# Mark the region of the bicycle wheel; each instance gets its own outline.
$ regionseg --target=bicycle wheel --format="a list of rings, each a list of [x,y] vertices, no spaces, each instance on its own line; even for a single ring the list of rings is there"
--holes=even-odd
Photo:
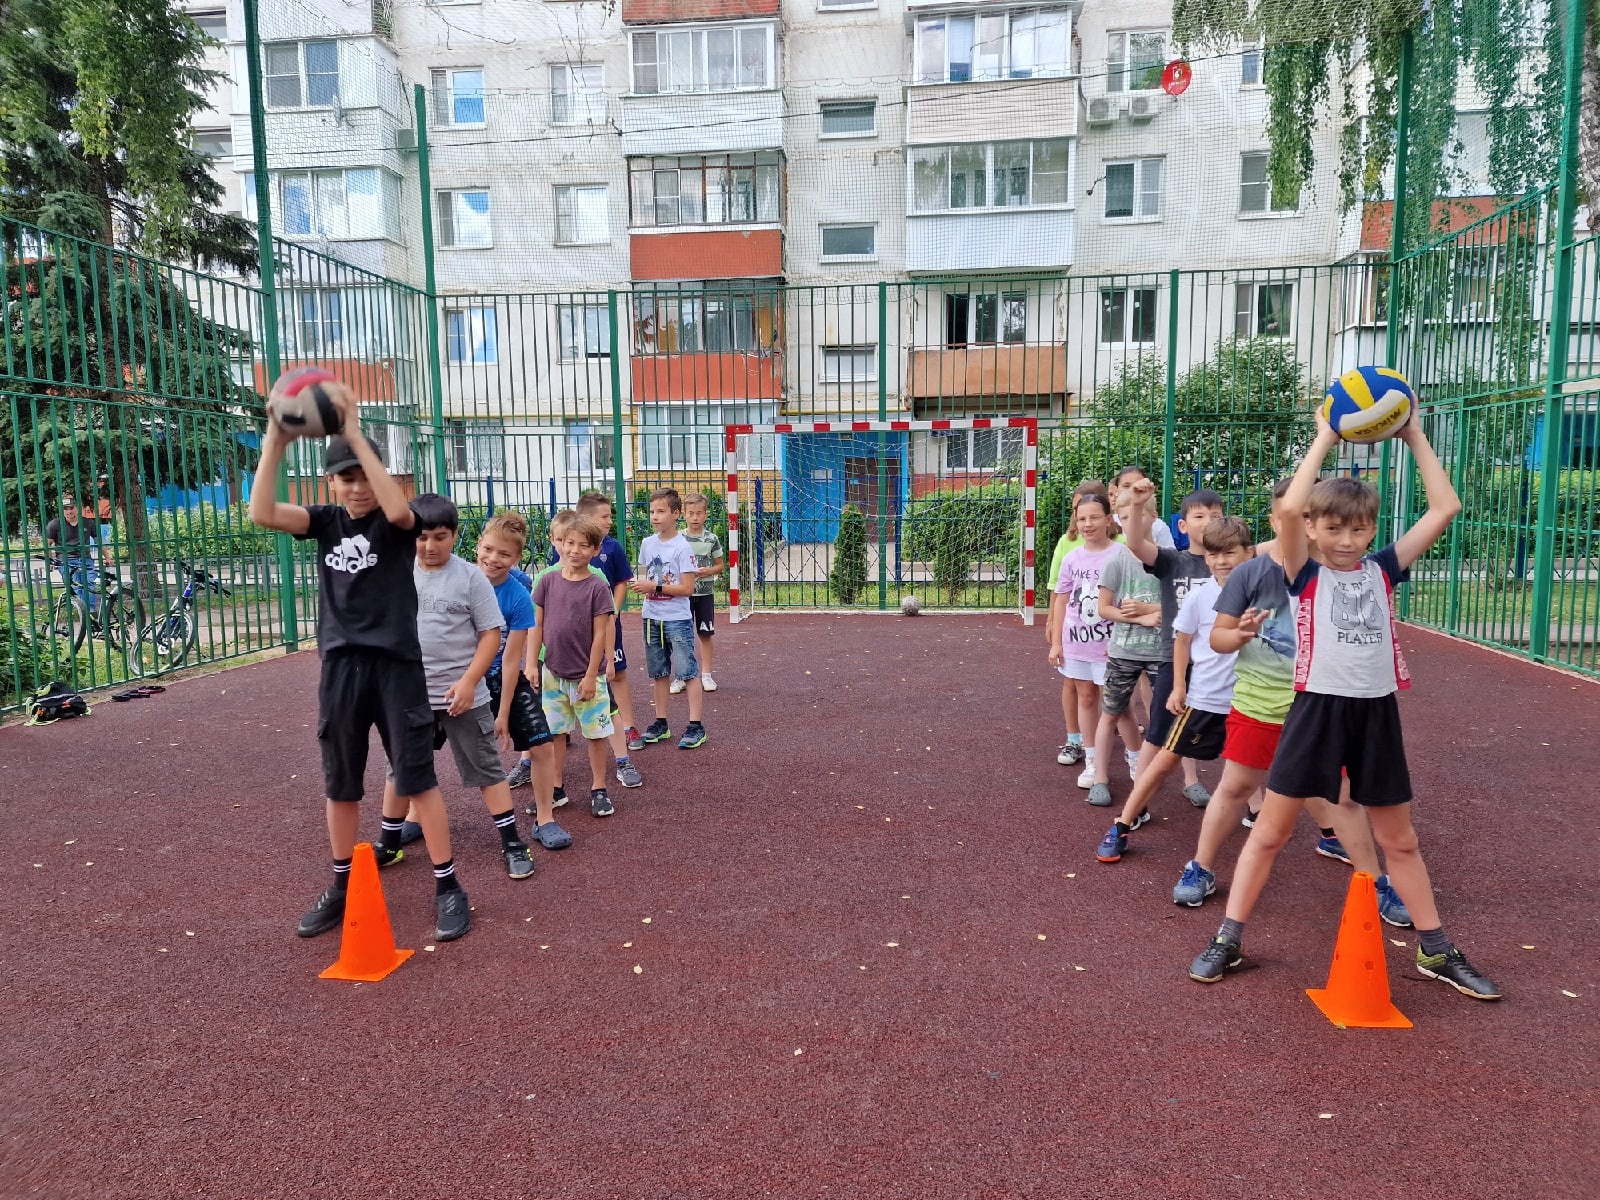
[[[136,633],[143,624],[144,617],[141,601],[135,593],[121,588],[103,599],[102,624],[108,644],[117,649],[131,648],[136,641]]]
[[[168,612],[144,628],[139,637],[141,652],[149,657],[150,664],[156,672],[168,671],[179,667],[188,655],[197,635],[192,615],[186,610]]]
[[[89,619],[87,608],[79,597],[70,591],[61,593],[40,615],[34,625],[35,640],[44,645],[54,644],[65,650],[76,651],[81,645],[86,635]]]

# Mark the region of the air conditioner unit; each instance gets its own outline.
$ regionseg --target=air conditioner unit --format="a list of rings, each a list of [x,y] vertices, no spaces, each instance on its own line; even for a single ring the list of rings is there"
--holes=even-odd
[[[1111,124],[1115,121],[1116,115],[1112,100],[1108,97],[1099,97],[1090,100],[1088,107],[1087,124],[1091,126],[1106,126]]]
[[[1132,97],[1129,102],[1127,111],[1130,121],[1137,122],[1148,122],[1156,116],[1159,106],[1159,100],[1154,96],[1141,95]]]
[[[397,131],[396,137],[398,150],[405,151],[414,151],[417,147],[416,133],[414,129],[402,128]]]

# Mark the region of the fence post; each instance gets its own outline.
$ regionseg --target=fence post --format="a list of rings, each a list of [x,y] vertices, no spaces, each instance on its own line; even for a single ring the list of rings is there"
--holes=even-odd
[[[756,475],[753,486],[753,526],[750,531],[749,538],[754,555],[755,566],[753,582],[757,585],[764,583],[764,538],[762,534],[764,526],[763,511],[764,507],[763,480]]]
[[[877,502],[878,582],[878,606],[881,611],[887,609],[887,560],[886,513],[888,508],[886,451],[890,443],[889,435],[881,431],[875,434],[877,475],[876,486]],[[877,356],[878,416],[879,421],[887,421],[887,318],[888,286],[886,281],[878,281],[878,352]]]
[[[1388,267],[1388,294],[1386,299],[1385,366],[1398,368],[1401,300],[1400,260],[1404,252],[1405,223],[1408,218],[1407,183],[1414,57],[1414,32],[1408,29],[1402,37],[1397,84],[1396,137],[1390,256]],[[1380,449],[1379,482],[1379,512],[1390,514],[1391,529],[1397,532],[1403,524],[1404,515],[1390,512],[1396,491],[1393,486],[1394,440],[1386,438]],[[1400,597],[1402,619],[1410,616],[1411,589],[1403,586]]]
[[[278,309],[275,283],[276,265],[273,241],[267,153],[258,11],[258,0],[243,0],[246,62],[251,124],[253,180],[256,204],[258,265],[260,284],[263,365],[269,389],[281,371]],[[298,649],[298,621],[293,543],[288,534],[278,533],[274,538],[279,584],[279,611],[285,649],[292,652]],[[287,466],[284,462],[271,484],[280,503],[289,501]],[[258,476],[252,486],[265,484]]]
[[[1173,497],[1173,449],[1176,431],[1176,384],[1179,319],[1179,301],[1180,271],[1174,268],[1169,274],[1169,301],[1164,422],[1164,450],[1161,485],[1161,515],[1163,520],[1172,511]]]
[[[420,210],[428,341],[428,355],[435,489],[442,495],[449,494],[444,436],[443,397],[438,302],[436,279],[426,93],[422,84],[415,84],[413,93],[418,161],[418,176],[421,206]]]
[[[626,543],[631,511],[628,504],[623,466],[623,434],[621,358],[619,335],[619,318],[618,291],[610,288],[607,301],[610,359],[611,411],[613,438],[613,485],[616,503],[615,511],[618,540]]]
[[[1555,563],[1555,544],[1559,535],[1556,510],[1560,494],[1560,454],[1564,421],[1564,390],[1569,364],[1571,306],[1574,274],[1578,131],[1587,0],[1567,0],[1562,136],[1557,195],[1556,255],[1550,323],[1547,380],[1540,451],[1538,517],[1529,652],[1536,661],[1548,660]]]

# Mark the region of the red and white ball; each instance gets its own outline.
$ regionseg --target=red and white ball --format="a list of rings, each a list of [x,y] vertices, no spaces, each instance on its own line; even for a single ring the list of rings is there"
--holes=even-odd
[[[316,366],[304,366],[285,372],[272,387],[268,404],[269,415],[289,439],[328,437],[339,433],[343,427],[343,413],[339,405],[347,395],[344,385],[329,370]]]

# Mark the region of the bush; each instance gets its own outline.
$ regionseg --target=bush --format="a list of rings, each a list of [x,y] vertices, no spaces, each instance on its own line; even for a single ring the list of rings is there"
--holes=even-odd
[[[970,572],[977,563],[992,563],[1003,567],[1008,577],[1021,547],[1019,522],[1022,485],[1016,479],[999,479],[972,486],[944,488],[909,502],[903,517],[903,552],[906,557],[932,564],[934,585],[952,598],[965,588]]]
[[[476,562],[476,545],[482,530],[490,515],[486,506],[463,505],[458,507],[460,522],[455,553],[468,562]],[[549,547],[548,525],[549,519],[543,507],[536,505],[529,509],[514,509],[527,520],[530,529],[524,557],[524,563],[543,565],[547,560]],[[496,511],[500,511],[510,506],[498,505]]]
[[[147,519],[147,536],[155,557],[165,560],[181,558],[214,563],[270,555],[275,551],[275,533],[250,522],[245,504],[217,508],[207,502],[194,507],[150,512]],[[124,561],[128,560],[127,531],[119,526],[115,534],[117,554]]]
[[[638,548],[644,538],[653,532],[649,517],[649,497],[654,488],[640,486],[635,489],[626,522],[627,535],[626,546],[631,557],[636,556]],[[720,492],[701,492],[707,497],[707,528],[715,532],[726,548],[728,541],[728,524],[725,495]],[[686,493],[680,488],[680,497]]]
[[[842,511],[829,576],[830,589],[839,602],[846,605],[854,604],[867,587],[867,522],[862,510],[854,504],[847,504]]]
[[[72,656],[60,642],[37,642],[29,630],[15,625],[4,615],[0,615],[0,709],[17,706],[30,699],[35,689],[54,680],[70,681],[89,678],[89,665],[79,656]],[[18,613],[25,613],[25,607],[19,605]]]

